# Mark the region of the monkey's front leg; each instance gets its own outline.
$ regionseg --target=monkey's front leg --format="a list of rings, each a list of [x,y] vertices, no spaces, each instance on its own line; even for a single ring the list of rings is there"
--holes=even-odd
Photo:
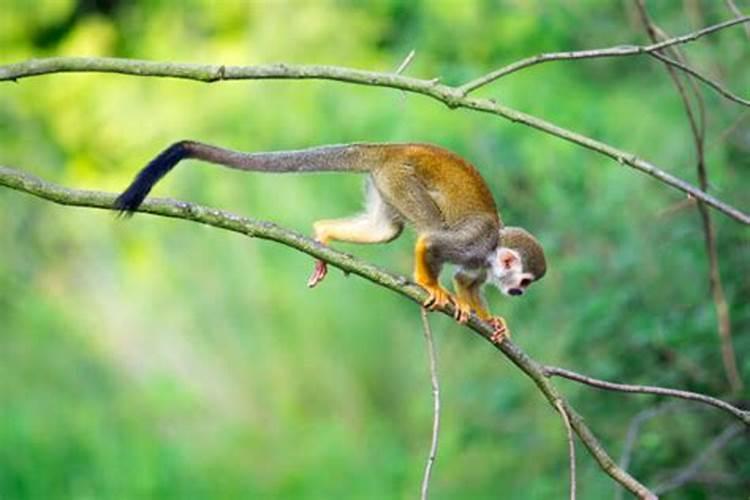
[[[426,237],[423,235],[418,237],[415,247],[415,261],[414,276],[415,282],[426,290],[429,295],[423,306],[431,310],[439,307],[443,307],[450,303],[456,303],[451,294],[440,285],[438,279],[439,270],[432,269],[434,265],[429,257],[429,246]]]
[[[481,288],[486,278],[486,274],[481,274],[473,276],[462,271],[458,271],[454,277],[454,282],[457,298],[455,306],[456,310],[455,317],[458,322],[463,324],[467,322],[472,310],[476,313],[479,318],[489,323],[493,328],[493,333],[490,339],[493,343],[499,344],[506,338],[510,338],[510,332],[504,319],[499,316],[494,316],[487,310],[485,302],[482,296]]]

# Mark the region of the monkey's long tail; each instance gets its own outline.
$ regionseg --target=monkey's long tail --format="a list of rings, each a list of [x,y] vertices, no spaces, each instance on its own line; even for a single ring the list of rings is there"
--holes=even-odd
[[[115,207],[123,214],[129,215],[136,211],[155,184],[179,163],[182,159],[193,158],[242,170],[268,172],[279,172],[345,171],[364,172],[369,171],[380,163],[380,148],[367,144],[355,144],[324,146],[301,150],[257,153],[244,153],[193,141],[181,141],[173,144],[159,154],[140,171],[130,185],[115,201]]]

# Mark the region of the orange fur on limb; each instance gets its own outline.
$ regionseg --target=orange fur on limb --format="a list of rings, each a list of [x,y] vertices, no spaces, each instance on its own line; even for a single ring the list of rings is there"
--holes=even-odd
[[[427,258],[428,254],[428,248],[425,235],[422,235],[418,237],[415,248],[414,278],[416,283],[423,287],[429,294],[428,299],[422,304],[427,308],[432,309],[439,307],[443,307],[450,303],[455,301],[449,292],[439,285],[438,276],[434,274],[430,268]]]

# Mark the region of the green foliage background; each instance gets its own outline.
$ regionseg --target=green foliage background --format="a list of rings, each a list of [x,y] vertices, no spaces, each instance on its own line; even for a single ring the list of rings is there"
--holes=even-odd
[[[417,306],[337,270],[314,292],[304,287],[312,260],[284,247],[186,223],[140,215],[125,223],[104,212],[59,207],[7,189],[0,194],[0,498],[414,498],[418,491],[431,428],[430,387]],[[321,82],[229,82],[213,84],[98,74],[62,74],[0,84],[0,162],[73,187],[120,191],[148,159],[174,140],[192,138],[252,152],[356,141],[424,141],[444,145],[473,161],[487,178],[508,223],[532,228],[547,248],[551,272],[524,300],[511,301],[490,290],[492,308],[508,317],[518,343],[537,359],[608,379],[726,394],[701,228],[695,209],[669,210],[684,200],[680,194],[592,152],[489,115],[451,110],[425,98],[390,90]],[[527,55],[646,41],[630,2],[460,1],[142,1],[0,0],[0,63],[52,55],[94,55],[230,64],[319,63],[389,71],[413,48],[418,54],[406,73],[455,85]],[[563,424],[530,382],[493,350],[446,318],[434,316],[444,406],[440,450],[432,488],[433,498],[562,498],[567,488],[567,458]],[[695,177],[693,148],[681,105],[662,67],[646,57],[547,64],[510,76],[480,92],[504,103],[631,151],[693,182]],[[362,179],[356,176],[268,176],[238,173],[194,162],[181,166],[158,186],[155,194],[193,200],[309,232],[312,220],[349,214],[359,209]],[[631,472],[653,486],[690,460],[731,421],[724,414],[687,405],[647,423],[639,439]],[[748,209],[750,120],[746,111],[706,91],[711,190],[722,199]],[[740,224],[713,214],[740,370],[750,383],[750,237]],[[620,454],[629,420],[657,398],[602,393],[563,382],[559,383],[615,457]],[[748,97],[748,38],[735,27],[685,49],[693,63]],[[691,483],[671,498],[739,498],[750,489],[750,446],[739,437],[710,462],[706,472],[725,474],[721,483]],[[669,33],[680,34],[730,17],[722,1],[652,3],[652,15]],[[388,246],[340,247],[399,273],[410,273],[412,234]],[[580,498],[609,498],[614,485],[579,446]]]

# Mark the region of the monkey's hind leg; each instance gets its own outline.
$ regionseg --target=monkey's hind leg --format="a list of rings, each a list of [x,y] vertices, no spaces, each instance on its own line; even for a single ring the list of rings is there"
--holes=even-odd
[[[314,223],[315,240],[325,245],[332,241],[341,241],[357,243],[378,243],[392,241],[402,232],[403,224],[394,215],[387,205],[378,197],[370,196],[368,203],[368,210],[360,215],[348,218],[318,221]],[[316,260],[315,267],[308,281],[308,287],[313,287],[323,280],[327,273],[327,264],[321,260]]]
[[[318,221],[314,223],[315,240],[325,245],[334,240],[356,243],[380,243],[392,240],[401,232],[402,226],[391,221],[384,221],[373,218],[367,213],[351,218]],[[316,260],[315,268],[308,281],[308,287],[315,287],[327,275],[327,264],[321,260]]]

